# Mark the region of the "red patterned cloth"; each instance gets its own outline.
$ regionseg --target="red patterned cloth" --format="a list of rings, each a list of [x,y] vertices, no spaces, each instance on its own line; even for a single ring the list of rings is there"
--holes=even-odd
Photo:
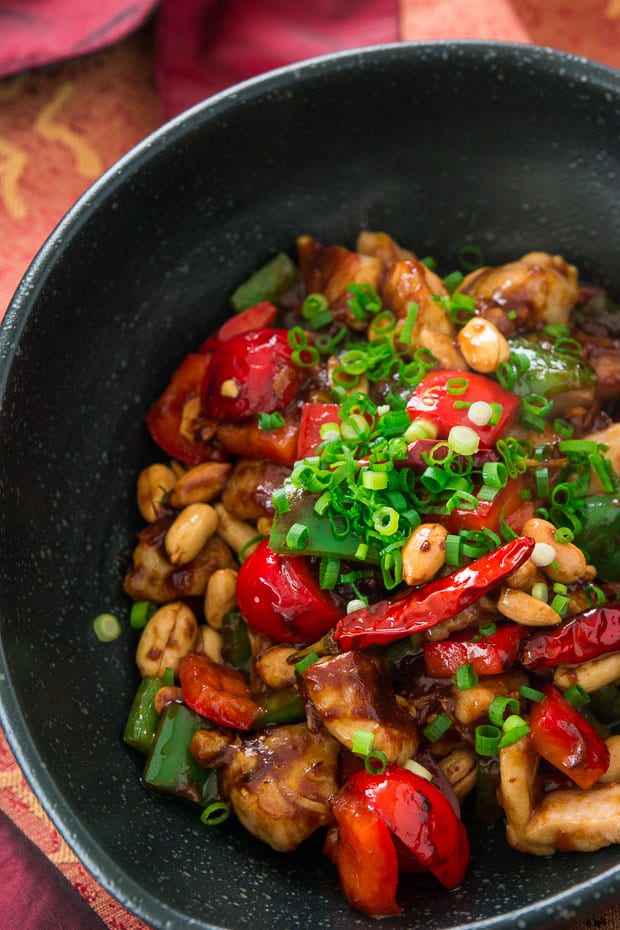
[[[620,68],[620,0],[313,0],[312,4],[275,0],[149,0],[0,0],[0,318],[29,262],[63,214],[92,181],[164,119],[237,81],[287,63],[336,50],[399,40],[471,38],[531,42],[581,54]],[[26,782],[0,730],[0,929],[23,930],[92,930],[106,925],[111,930],[145,930],[143,923],[122,908],[86,871],[46,816]],[[613,909],[570,930],[620,930],[620,909]],[[153,27],[135,31],[153,16]],[[43,70],[27,70],[51,64]]]

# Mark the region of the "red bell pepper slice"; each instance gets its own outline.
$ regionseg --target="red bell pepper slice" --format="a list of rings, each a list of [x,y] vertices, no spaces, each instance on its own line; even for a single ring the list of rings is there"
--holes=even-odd
[[[251,696],[249,688],[241,671],[217,663],[202,655],[191,653],[182,658],[179,664],[178,672],[184,701],[186,705],[208,719],[221,726],[245,730],[250,729],[258,713],[258,706]]]
[[[362,819],[365,810],[377,815],[387,828],[397,844],[393,847],[406,853],[408,871],[414,863],[418,870],[430,870],[446,888],[454,888],[463,882],[469,861],[469,844],[465,828],[443,793],[431,783],[406,769],[391,765],[380,775],[359,770],[351,775],[331,805],[338,825],[338,832],[356,830],[356,824],[373,823]],[[374,867],[368,858],[362,861],[366,868],[362,874],[358,864],[361,857],[355,847],[352,855],[335,857],[343,886],[350,901],[366,891],[358,886],[360,877],[372,891],[365,900],[365,911],[376,916],[384,912],[376,905],[380,890],[379,875],[389,891],[389,898],[393,900],[398,865],[389,854],[387,875],[379,859],[387,855],[383,838],[380,857],[375,857]],[[361,834],[361,827],[357,827],[357,839]]]
[[[339,794],[331,805],[338,829],[329,832],[324,851],[338,869],[341,886],[346,899],[357,909],[372,916],[385,916],[402,912],[395,898],[398,880],[398,858],[389,829],[378,815],[366,807],[362,799],[355,799]]]
[[[588,790],[609,767],[610,756],[608,748],[600,735],[570,703],[558,689],[549,683],[544,686],[544,700],[532,703],[530,713],[531,740],[537,752],[550,763],[563,772],[582,789]]]
[[[202,391],[203,406],[208,416],[218,420],[233,420],[244,417],[254,417],[263,412],[281,411],[296,397],[301,381],[300,369],[292,362],[292,350],[288,340],[288,333],[285,329],[266,328],[261,330],[241,333],[223,343],[212,357],[212,362],[206,373]]]
[[[285,416],[284,424],[276,429],[260,429],[256,420],[243,421],[238,423],[222,421],[218,424],[216,436],[218,441],[226,452],[246,458],[268,459],[286,465],[292,466],[296,460],[299,422],[296,416]]]
[[[485,376],[474,373],[455,370],[436,370],[427,374],[414,391],[407,404],[407,410],[411,419],[424,418],[436,424],[439,429],[439,438],[446,438],[453,426],[468,426],[478,434],[482,443],[487,446],[492,446],[504,433],[514,417],[520,402],[519,397],[507,391],[498,384]],[[481,426],[474,424],[468,417],[468,408],[462,404],[470,404],[476,401],[484,401],[490,404],[495,403],[501,405],[501,411],[496,424]],[[452,379],[460,385],[467,383],[465,390],[458,393],[451,393],[448,384]]]
[[[146,424],[153,439],[168,455],[190,466],[219,457],[217,447],[211,443],[193,440],[182,433],[181,428],[185,404],[192,399],[200,396],[202,384],[211,359],[210,354],[192,353],[186,356],[174,373],[167,387],[146,414]]]
[[[318,446],[323,441],[320,434],[321,427],[327,423],[340,423],[339,411],[341,405],[328,403],[304,403],[302,410],[299,431],[297,454],[297,459],[300,460],[306,457],[315,455]]]
[[[427,673],[433,677],[450,677],[456,674],[459,667],[466,663],[471,663],[473,670],[479,675],[495,675],[500,674],[513,666],[519,657],[519,644],[528,634],[527,628],[519,624],[507,623],[499,625],[494,633],[473,640],[475,630],[459,634],[445,640],[423,643],[423,656]]]
[[[269,548],[268,540],[264,540],[242,564],[238,574],[237,587],[237,599],[239,610],[250,627],[254,631],[277,641],[296,644],[313,642],[325,634],[342,615],[342,606],[337,603],[328,591],[322,591],[311,569],[309,560],[304,556],[289,556],[274,552]]]
[[[524,503],[520,493],[525,487],[524,482],[520,478],[512,479],[501,489],[491,501],[479,501],[475,508],[471,509],[463,508],[455,508],[448,514],[439,518],[448,531],[457,535],[461,529],[472,531],[479,531],[485,528],[498,532],[503,520],[513,528],[513,520],[520,508],[524,508],[517,525],[522,527],[527,520],[534,515],[534,505],[530,502]]]
[[[520,537],[505,544],[449,575],[412,590],[399,598],[387,599],[353,612],[339,620],[334,631],[334,638],[342,649],[364,648],[368,646],[387,644],[415,632],[422,632],[451,617],[472,604],[486,593],[501,583],[528,559],[535,545],[534,540],[528,537]]]
[[[228,340],[243,333],[259,330],[272,326],[278,312],[277,307],[269,301],[262,301],[230,318],[211,336],[200,346],[199,351],[212,353]]]
[[[582,612],[549,633],[536,633],[523,643],[521,651],[521,663],[529,669],[542,669],[551,668],[560,663],[577,665],[604,655],[620,651],[620,601],[614,601]]]

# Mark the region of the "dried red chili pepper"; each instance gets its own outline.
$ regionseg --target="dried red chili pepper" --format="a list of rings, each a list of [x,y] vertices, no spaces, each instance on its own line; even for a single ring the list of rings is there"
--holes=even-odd
[[[594,607],[575,616],[560,627],[549,633],[537,633],[522,643],[521,650],[521,663],[528,668],[537,669],[551,668],[560,663],[577,665],[610,653],[620,651],[620,601],[614,601],[598,607]]]
[[[419,588],[413,589],[400,598],[386,599],[368,607],[350,613],[336,624],[334,638],[343,650],[378,645],[384,645],[410,634],[428,629],[449,618],[469,606],[490,590],[500,584],[514,571],[528,559],[534,547],[534,540],[528,537],[520,537],[501,546],[448,576],[433,581]]]

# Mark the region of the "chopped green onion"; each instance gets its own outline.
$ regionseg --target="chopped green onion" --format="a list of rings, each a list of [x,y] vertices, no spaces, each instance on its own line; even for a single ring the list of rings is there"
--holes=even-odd
[[[461,563],[460,554],[461,544],[461,540],[459,536],[454,534],[448,534],[445,541],[445,547],[446,563],[451,566],[460,567]]]
[[[403,767],[415,774],[429,781],[433,781],[433,776],[431,772],[414,759],[408,759],[405,763]]]
[[[459,690],[469,690],[478,684],[478,676],[471,663],[465,663],[457,668],[455,676],[455,682]]]
[[[405,345],[409,345],[411,341],[413,329],[418,315],[419,307],[416,301],[411,301],[407,303],[406,316],[398,337],[399,342]]]
[[[593,584],[588,584],[585,588],[585,592],[593,606],[600,606],[606,602],[606,596],[600,587]]]
[[[290,511],[290,505],[286,491],[283,487],[275,489],[272,493],[272,504],[277,515],[282,515]]]
[[[348,302],[349,309],[356,320],[365,320],[377,313],[382,309],[382,304],[381,300],[370,283],[363,282],[361,283],[352,283],[348,285],[347,291],[350,296]]]
[[[453,426],[450,430],[447,440],[449,448],[456,454],[465,455],[473,455],[479,448],[480,437],[474,430],[466,426]]]
[[[207,826],[213,826],[218,825],[225,821],[230,816],[230,809],[228,804],[223,801],[214,801],[203,810],[200,817],[202,823]]]
[[[265,412],[259,412],[258,417],[258,428],[261,430],[273,430],[281,428],[284,424],[284,418],[280,412],[275,411],[271,413]]]
[[[289,529],[286,535],[286,546],[292,549],[301,549],[305,547],[308,541],[309,535],[309,529],[305,524],[296,522]]]
[[[548,599],[548,587],[546,583],[542,582],[536,582],[532,587],[531,591],[531,595],[535,598],[546,603],[547,603]]]
[[[365,769],[372,774],[383,774],[387,768],[388,760],[386,755],[381,749],[373,749],[365,756],[364,763]]]
[[[399,520],[399,514],[391,507],[385,507],[380,508],[373,513],[373,524],[375,528],[382,536],[394,534],[398,528]]]
[[[482,724],[477,726],[475,730],[475,750],[478,755],[489,756],[493,756],[497,754],[498,749],[501,736],[501,732],[499,728],[493,725]]]
[[[519,688],[519,692],[523,698],[536,702],[541,702],[544,698],[544,693],[527,685],[521,685]]]
[[[462,282],[464,277],[462,273],[457,270],[450,273],[450,274],[443,278],[443,283],[448,291],[453,292]]]
[[[445,712],[441,712],[423,731],[424,737],[430,742],[435,742],[451,727],[452,722],[449,716]]]
[[[501,489],[506,485],[508,478],[508,472],[504,463],[500,462],[484,462],[482,472],[483,483],[497,489]]]
[[[146,600],[136,602],[132,605],[129,620],[130,626],[134,629],[140,630],[144,628],[153,614],[157,611],[158,605]]]
[[[523,725],[513,727],[507,730],[505,730],[498,744],[498,749],[502,749],[517,742],[530,732],[530,727],[523,720]]]
[[[312,651],[303,658],[296,663],[295,663],[294,667],[297,674],[302,674],[304,670],[313,664],[317,662],[320,658],[316,652]]]
[[[334,588],[338,580],[340,572],[340,559],[332,556],[325,556],[321,558],[319,565],[319,585],[322,590],[330,590]]]
[[[496,695],[493,699],[489,707],[488,714],[490,722],[498,727],[503,727],[505,722],[504,717],[506,710],[510,710],[514,715],[519,709],[519,703],[517,699],[502,695]]]
[[[549,496],[550,490],[549,469],[545,466],[534,468],[534,476],[536,487],[536,495],[540,498],[545,498]]]
[[[366,756],[371,752],[374,747],[375,739],[374,733],[361,729],[353,732],[351,740],[351,748],[353,753],[359,755]]]
[[[567,689],[564,693],[565,698],[576,708],[579,708],[585,706],[590,702],[590,698],[587,692],[578,684],[574,684]]]
[[[564,617],[566,615],[570,602],[570,598],[560,594],[556,594],[551,602],[551,608],[558,613],[560,617]]]
[[[253,546],[262,541],[265,537],[259,534],[252,537],[243,544],[239,550],[237,556],[240,562],[243,562],[247,556],[246,555],[249,549]]]
[[[483,636],[490,636],[494,634],[497,630],[497,626],[495,622],[491,622],[480,626],[478,632]]]
[[[101,613],[93,620],[93,628],[95,635],[100,642],[105,643],[111,642],[117,639],[121,633],[121,625],[117,617],[110,613]]]
[[[457,257],[460,264],[466,271],[473,271],[481,267],[486,263],[482,249],[477,246],[468,244],[461,247],[458,252]]]
[[[554,594],[568,595],[568,588],[565,584],[561,583],[553,583],[553,590]]]

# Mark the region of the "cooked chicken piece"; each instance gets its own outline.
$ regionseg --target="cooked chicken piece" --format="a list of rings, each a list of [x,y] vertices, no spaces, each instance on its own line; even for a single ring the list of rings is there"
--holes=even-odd
[[[419,740],[417,725],[411,716],[398,702],[384,666],[376,663],[363,652],[351,651],[322,659],[307,667],[301,675],[301,690],[306,702],[309,727],[314,730],[321,724],[343,745],[351,750],[353,734],[359,730],[371,732],[375,737],[374,748],[384,752],[389,763],[403,764],[416,753]]]
[[[446,296],[448,293],[443,283],[417,259],[397,261],[388,271],[382,285],[381,292],[386,308],[391,309],[400,320],[406,317],[409,303],[413,301],[418,304],[418,312],[412,332],[412,344],[420,345],[420,331],[424,329],[454,337],[454,326],[440,302],[434,299],[432,295]]]
[[[316,733],[310,732],[304,723],[266,729],[247,739],[234,738],[227,741],[218,730],[198,730],[189,748],[202,766],[220,768],[219,781],[220,790],[239,820],[249,832],[278,851],[290,852],[319,828],[333,822],[328,800],[338,792],[337,776],[339,745],[324,729]]]
[[[272,492],[281,485],[290,472],[289,467],[264,459],[248,459],[242,458],[237,461],[227,480],[222,492],[221,501],[228,512],[239,519],[255,522],[261,517],[273,515]]]
[[[547,845],[561,851],[573,851],[590,852],[620,841],[620,784],[615,783],[601,786],[596,785],[587,791],[575,789],[557,789],[544,796],[527,825],[526,832],[528,840],[542,847]]]
[[[587,661],[575,667],[561,664],[555,667],[553,681],[556,686],[564,691],[576,685],[588,693],[596,691],[620,679],[620,653],[611,654]]]
[[[454,707],[455,716],[461,723],[468,724],[473,723],[485,716],[494,698],[498,695],[504,695],[515,698],[519,698],[519,687],[528,683],[527,675],[520,671],[512,671],[502,675],[481,677],[478,684],[471,688],[463,690],[453,685]]]
[[[475,752],[463,746],[455,749],[440,760],[439,764],[458,800],[462,801],[475,786],[477,781],[477,764]]]
[[[351,283],[368,283],[377,291],[384,268],[383,262],[379,258],[350,251],[339,245],[324,246],[310,235],[303,235],[297,238],[298,257],[307,293],[320,292],[325,295],[332,311],[338,320],[354,328],[364,329],[367,323],[355,319],[348,307],[348,288]]]
[[[268,687],[276,690],[292,686],[296,683],[296,672],[294,663],[288,661],[291,657],[297,656],[298,651],[295,647],[283,644],[278,644],[267,649],[255,658],[254,665],[255,672]]]
[[[467,275],[458,290],[475,298],[483,306],[496,305],[509,311],[519,312],[521,328],[534,328],[537,323],[554,324],[566,324],[571,310],[579,296],[577,269],[561,257],[542,252],[531,252],[514,261],[501,266],[480,268]]]
[[[382,261],[386,268],[398,261],[417,258],[414,253],[400,246],[389,234],[382,232],[363,231],[357,236],[356,247],[357,253],[378,258]]]
[[[557,789],[541,794],[536,782],[536,777],[539,758],[528,738],[524,737],[513,745],[500,750],[500,774],[501,778],[500,799],[507,817],[507,841],[516,849],[545,857],[556,851],[592,851],[620,841],[620,783],[598,784],[586,791],[577,788]]]
[[[157,519],[138,534],[138,544],[133,553],[133,567],[124,580],[124,590],[135,601],[148,600],[158,603],[165,603],[183,597],[204,595],[209,577],[218,569],[235,567],[236,563],[228,546],[217,536],[212,536],[197,556],[191,561],[179,566],[173,565],[168,559],[164,545],[166,533],[174,519],[174,514]]]

